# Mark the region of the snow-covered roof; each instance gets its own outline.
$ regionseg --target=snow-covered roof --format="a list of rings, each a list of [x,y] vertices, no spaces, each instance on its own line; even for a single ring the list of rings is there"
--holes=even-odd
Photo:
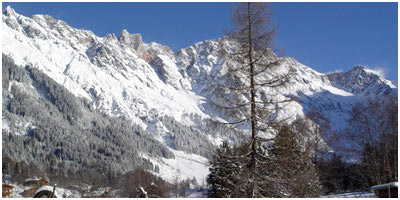
[[[382,184],[373,186],[372,185],[371,190],[379,190],[384,189],[397,187],[396,188],[398,187],[398,182],[392,182],[390,183]]]

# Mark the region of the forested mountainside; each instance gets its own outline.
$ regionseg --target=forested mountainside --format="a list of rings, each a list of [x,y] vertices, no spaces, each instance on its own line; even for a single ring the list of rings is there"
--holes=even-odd
[[[158,141],[152,138],[151,134],[126,119],[109,117],[92,108],[84,99],[76,97],[49,77],[38,70],[29,66],[23,67],[16,66],[11,58],[3,55],[2,70],[3,125],[2,144],[3,155],[28,163],[32,163],[58,173],[68,176],[75,174],[84,176],[89,173],[111,173],[118,176],[138,166],[142,166],[157,172],[158,166],[153,165],[149,160],[142,158],[139,154],[145,154],[152,157],[174,158],[174,154]]]
[[[90,174],[97,174],[117,177],[139,166],[159,173],[159,166],[141,156],[144,155],[155,158],[162,157],[168,159],[173,159],[174,155],[167,146],[177,150],[201,155],[209,159],[215,146],[202,132],[208,131],[211,135],[218,135],[223,138],[238,142],[240,138],[245,137],[212,120],[202,120],[200,116],[192,115],[186,117],[195,122],[196,126],[187,126],[180,123],[171,117],[165,116],[159,118],[159,123],[164,124],[171,133],[168,137],[166,146],[153,138],[154,134],[143,129],[128,119],[121,117],[111,117],[93,108],[87,100],[75,96],[61,85],[37,69],[30,66],[23,67],[15,65],[12,59],[3,54],[2,70],[3,126],[3,157],[7,157],[30,164],[34,164],[55,173],[67,176],[79,176],[84,177]],[[156,133],[161,131],[155,125],[149,130]]]

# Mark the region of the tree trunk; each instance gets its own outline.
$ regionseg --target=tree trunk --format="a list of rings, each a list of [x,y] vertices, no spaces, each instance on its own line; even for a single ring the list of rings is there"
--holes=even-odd
[[[249,53],[250,75],[250,81],[251,99],[251,103],[250,101],[251,107],[251,129],[252,133],[251,162],[251,166],[250,171],[252,174],[253,181],[255,180],[255,172],[257,167],[256,156],[256,134],[257,136],[256,129],[257,123],[255,109],[256,111],[255,104],[255,94],[254,73],[254,66],[252,54],[252,28],[251,24],[252,19],[251,12],[251,4],[252,3],[248,2],[248,28],[249,34],[248,32],[249,48]],[[257,188],[255,183],[253,182],[252,187],[252,198],[257,197]]]

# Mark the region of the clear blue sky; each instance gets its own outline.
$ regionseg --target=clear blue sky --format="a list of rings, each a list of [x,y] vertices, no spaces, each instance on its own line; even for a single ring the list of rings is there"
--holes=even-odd
[[[273,15],[275,21],[279,28],[277,33],[276,42],[283,51],[285,56],[293,57],[302,63],[320,72],[329,72],[339,70],[347,71],[357,64],[362,64],[374,69],[381,69],[389,80],[398,80],[398,22],[397,3],[272,3]],[[108,33],[115,33],[118,37],[122,29],[126,29],[131,33],[141,33],[145,42],[154,41],[168,46],[174,51],[188,46],[196,42],[208,39],[215,39],[223,36],[224,28],[228,28],[230,24],[230,8],[235,4],[229,3],[2,3],[3,7],[10,5],[19,13],[28,16],[35,14],[47,14],[67,22],[70,26],[90,30],[99,36],[104,36]]]

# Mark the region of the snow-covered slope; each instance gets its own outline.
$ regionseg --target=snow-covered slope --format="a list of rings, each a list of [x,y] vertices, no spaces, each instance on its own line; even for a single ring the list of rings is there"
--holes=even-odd
[[[89,31],[71,28],[62,21],[54,19],[45,15],[34,15],[32,19],[16,14],[11,8],[7,6],[3,20],[3,53],[14,58],[16,64],[36,66],[49,75],[76,95],[92,100],[96,107],[114,116],[126,116],[133,119],[138,123],[142,123],[142,119],[149,117],[148,111],[154,109],[161,113],[168,113],[179,118],[184,112],[202,113],[197,107],[202,98],[195,95],[189,90],[178,90],[173,87],[181,88],[186,86],[184,81],[180,81],[179,73],[172,74],[173,70],[162,68],[164,63],[174,63],[167,53],[163,55],[157,55],[150,61],[155,65],[163,65],[157,68],[152,66],[139,56],[146,53],[139,54],[136,50],[145,49],[153,50],[159,48],[163,50],[161,45],[132,45],[130,40],[142,43],[138,34],[129,35],[124,29],[119,40],[115,36],[111,35],[101,38]],[[170,65],[164,65],[170,68],[175,67]],[[179,101],[173,99],[179,97]]]
[[[285,57],[281,65],[281,71],[286,72],[291,69],[294,70],[289,83],[284,88],[274,89],[266,88],[261,92],[274,95],[276,99],[282,100],[286,97],[298,97],[297,100],[283,107],[271,107],[271,111],[274,111],[273,115],[280,119],[287,118],[293,120],[304,115],[307,111],[317,108],[333,119],[332,122],[334,127],[341,127],[345,124],[345,120],[347,116],[346,112],[351,108],[352,104],[357,98],[351,93],[332,85],[328,77],[324,74],[318,72],[300,63],[293,58]],[[187,48],[179,50],[175,53],[177,57],[178,65],[185,76],[191,83],[192,90],[197,94],[215,102],[217,97],[213,87],[209,87],[215,82],[222,82],[227,81],[225,75],[227,68],[226,57],[223,56],[221,52],[228,51],[232,46],[232,42],[225,38],[222,38],[217,40],[207,41],[197,43]],[[218,116],[218,113],[213,113],[214,110],[207,110],[207,104],[202,105],[204,112],[212,116]]]
[[[38,68],[69,90],[75,95],[90,100],[96,108],[114,117],[126,117],[145,128],[157,117],[168,114],[179,120],[184,113],[196,113],[201,116],[205,115],[199,109],[198,105],[202,103],[204,98],[195,94],[189,90],[181,89],[187,86],[178,73],[172,73],[175,65],[163,65],[173,63],[174,57],[171,51],[167,47],[153,43],[143,45],[138,34],[128,35],[127,31],[122,31],[119,41],[113,34],[105,37],[98,37],[90,31],[72,28],[64,22],[45,15],[35,15],[30,18],[17,14],[12,8],[7,7],[3,14],[3,43],[2,47],[3,53],[10,56],[20,66],[30,65]],[[152,133],[161,136],[163,132]],[[178,170],[177,165],[174,170]]]
[[[148,131],[156,138],[170,148],[175,149],[170,143],[174,131],[167,128],[159,119],[163,116],[170,116],[183,125],[191,127],[195,125],[194,121],[183,116],[196,115],[203,119],[208,118],[217,119],[226,117],[210,107],[208,100],[218,101],[213,83],[228,81],[226,76],[228,60],[224,53],[235,47],[234,43],[226,38],[201,42],[173,53],[167,46],[155,43],[144,43],[140,34],[130,34],[123,29],[118,39],[113,33],[103,37],[98,37],[91,31],[73,28],[62,21],[47,15],[35,15],[30,18],[17,14],[11,7],[7,7],[3,14],[2,20],[3,54],[9,55],[19,66],[30,65],[38,68],[77,96],[88,99],[94,107],[113,117],[127,117]],[[390,82],[366,69],[357,67],[345,74],[321,74],[291,58],[283,58],[282,72],[292,69],[294,73],[286,87],[278,90],[266,88],[263,92],[267,94],[276,94],[276,99],[282,99],[288,96],[297,96],[298,100],[283,107],[271,106],[275,118],[289,118],[293,120],[304,115],[309,110],[318,108],[331,118],[332,126],[339,128],[343,127],[352,103],[364,95],[381,94],[390,88],[396,88]],[[172,171],[180,173],[183,178],[196,176],[199,182],[205,176],[207,169],[205,163],[207,159],[179,151],[175,153],[176,160],[152,160],[160,165],[161,175],[168,180],[172,180]],[[205,132],[200,132],[214,144],[222,139],[216,135],[212,136]],[[201,173],[195,175],[190,171],[195,168]],[[3,118],[3,122],[8,120]]]

